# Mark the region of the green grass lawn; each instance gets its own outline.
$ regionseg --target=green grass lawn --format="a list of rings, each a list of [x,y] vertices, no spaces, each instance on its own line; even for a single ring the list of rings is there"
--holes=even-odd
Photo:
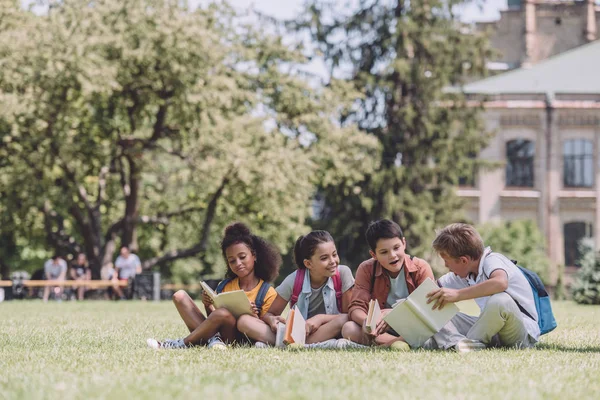
[[[318,350],[293,352],[271,349],[237,348],[221,352],[200,348],[156,351],[146,348],[145,338],[182,337],[187,330],[170,302],[69,302],[44,304],[38,301],[0,303],[0,399],[27,398],[76,399],[95,398],[118,399],[136,398],[151,399],[188,398],[197,400],[226,398],[251,399],[309,398],[384,399],[498,399],[513,398],[600,399],[600,307],[580,306],[567,302],[553,304],[559,327],[544,337],[536,349],[522,351],[497,349],[465,354],[436,351],[416,351],[401,353],[379,349],[346,351]]]

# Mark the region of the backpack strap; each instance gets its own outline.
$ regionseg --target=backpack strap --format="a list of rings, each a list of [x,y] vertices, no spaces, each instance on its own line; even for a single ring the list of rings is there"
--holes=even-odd
[[[513,299],[521,312],[531,319],[536,322],[538,322],[519,302],[515,299],[513,297]],[[528,278],[527,277],[522,271],[522,267],[519,266],[517,260],[512,260],[511,258],[510,262],[512,262],[520,271],[525,277],[531,288],[533,293],[533,288],[532,288]],[[489,280],[489,276],[485,273],[485,270],[483,270],[484,276]]]
[[[339,268],[337,268],[335,273],[332,277],[334,287],[336,296],[336,300],[337,306],[339,313],[342,313],[342,282],[339,270]]]
[[[374,263],[373,262],[372,275],[371,279],[370,292],[371,298],[373,298],[374,287],[375,283],[375,278],[377,262],[376,259]]]
[[[266,295],[271,286],[268,282],[264,281],[263,281],[257,295],[255,300],[255,304],[259,311],[259,315],[262,311],[262,306],[263,306]]]
[[[296,272],[296,277],[295,277],[293,289],[291,298],[290,299],[290,308],[291,308],[297,303],[300,293],[301,293],[305,275],[306,271],[305,269],[298,269]]]
[[[215,291],[217,294],[221,293],[227,284],[232,281],[232,278],[226,278],[220,282],[219,283],[216,288]]]

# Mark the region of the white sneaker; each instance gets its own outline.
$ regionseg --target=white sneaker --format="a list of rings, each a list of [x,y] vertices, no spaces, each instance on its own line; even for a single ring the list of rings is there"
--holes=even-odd
[[[310,344],[306,344],[305,347],[311,349],[333,349],[338,348],[337,345],[337,339],[331,339],[324,341]]]
[[[254,345],[255,348],[265,349],[270,347],[269,345],[263,342],[257,341]]]
[[[162,343],[152,338],[148,338],[147,343],[148,347],[155,349],[166,348],[177,349],[189,347],[184,344],[183,338],[179,339],[165,339]]]
[[[356,349],[365,349],[369,347],[367,346],[356,343],[347,339],[341,338],[343,339],[337,339],[336,344],[336,348],[341,349],[355,348]]]
[[[227,349],[227,345],[222,341],[220,336],[217,332],[217,334],[210,338],[207,343],[207,348],[211,349],[220,350],[225,350]]]
[[[462,353],[467,352],[478,351],[486,349],[487,346],[484,343],[477,340],[467,339],[465,339],[467,338],[459,340],[459,341],[455,346],[455,350]]]

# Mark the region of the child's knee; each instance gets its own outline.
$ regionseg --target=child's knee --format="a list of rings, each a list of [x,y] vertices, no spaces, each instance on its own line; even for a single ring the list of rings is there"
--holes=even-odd
[[[253,321],[251,320],[255,319],[255,318],[249,315],[243,315],[238,318],[237,323],[237,330],[243,333],[248,333],[248,332]]]
[[[348,321],[343,325],[342,329],[341,334],[342,332],[342,337],[347,339],[351,338],[355,338],[356,336],[361,334],[361,328],[358,324],[353,321]]]
[[[516,304],[510,295],[505,292],[500,292],[502,293],[497,293],[491,296],[488,300],[486,304],[486,308],[495,309],[499,311],[512,310]]]
[[[236,320],[232,313],[226,309],[224,308],[218,308],[210,314],[209,318],[213,320],[217,321],[222,325],[226,325],[235,326],[236,324]]]
[[[184,290],[178,290],[178,291],[174,293],[172,297],[172,301],[175,303],[182,303],[186,297],[190,297],[189,296]]]

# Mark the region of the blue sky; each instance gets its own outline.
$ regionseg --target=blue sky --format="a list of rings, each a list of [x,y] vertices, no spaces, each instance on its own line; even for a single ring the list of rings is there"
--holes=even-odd
[[[233,6],[241,10],[254,6],[257,10],[276,17],[283,18],[290,18],[296,15],[301,8],[304,0],[228,0]],[[499,18],[499,10],[506,8],[507,0],[485,0],[482,10],[472,1],[461,11],[462,19],[467,22],[480,21],[487,21],[494,20]]]

